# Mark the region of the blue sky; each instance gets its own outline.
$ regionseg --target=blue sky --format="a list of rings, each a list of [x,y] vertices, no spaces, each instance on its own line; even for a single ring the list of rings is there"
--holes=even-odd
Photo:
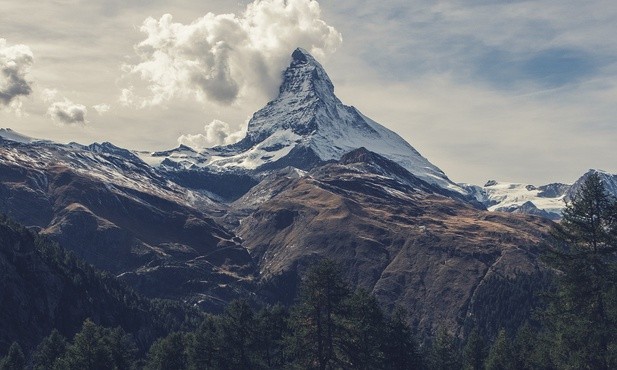
[[[39,2],[0,0],[0,40],[0,62],[19,57],[22,67],[9,70],[17,76],[24,76],[33,92],[17,96],[0,109],[0,126],[13,128],[29,135],[63,141],[93,142],[107,140],[126,147],[151,150],[173,147],[181,137],[209,142],[234,139],[252,113],[268,101],[275,92],[278,77],[295,45],[314,50],[331,76],[340,99],[403,136],[429,160],[444,170],[454,181],[482,183],[489,179],[540,184],[555,181],[571,182],[591,167],[617,172],[616,150],[617,132],[617,3],[613,1],[489,1],[446,1],[290,0],[244,1],[200,0],[162,1],[62,0]],[[194,38],[162,47],[168,33],[215,36],[234,48],[228,59],[213,60],[226,52],[209,43],[207,48]],[[193,76],[214,66],[216,76],[200,82]],[[211,11],[213,15],[234,14],[231,27],[217,18],[204,17]],[[160,73],[171,65],[179,73],[171,78]],[[16,44],[29,48],[33,60],[21,49],[15,49]],[[247,5],[268,10],[247,13]],[[196,66],[186,62],[189,57],[203,60]],[[250,41],[239,37],[238,31],[252,34]],[[293,6],[294,12],[282,13],[279,8]],[[171,21],[160,23],[164,14],[172,15]],[[143,29],[149,16],[154,23]]]

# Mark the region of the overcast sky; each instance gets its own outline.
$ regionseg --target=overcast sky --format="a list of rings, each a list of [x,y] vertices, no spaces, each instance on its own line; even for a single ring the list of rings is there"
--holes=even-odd
[[[42,1],[0,0],[0,127],[9,127],[31,136],[65,142],[109,141],[132,149],[159,150],[174,147],[181,143],[202,146],[232,142],[240,136],[249,116],[273,98],[292,51],[299,46],[311,51],[325,66],[342,101],[400,134],[454,181],[482,184],[489,179],[530,183],[571,182],[591,167],[617,173],[617,2],[610,0],[455,1],[391,0],[379,1],[357,0],[265,0],[231,2],[220,0],[51,0]]]

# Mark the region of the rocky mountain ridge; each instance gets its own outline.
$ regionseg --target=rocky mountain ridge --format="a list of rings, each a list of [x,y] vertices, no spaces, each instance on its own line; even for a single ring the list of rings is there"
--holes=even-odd
[[[58,242],[84,260],[129,282],[139,291],[151,297],[179,299],[211,307],[221,305],[250,284],[255,272],[248,252],[240,245],[234,234],[219,224],[213,218],[225,213],[226,206],[198,192],[187,189],[166,178],[165,174],[147,165],[130,152],[107,143],[84,146],[72,143],[65,145],[42,141],[16,141],[1,139],[0,144],[0,212]]]
[[[493,180],[488,181],[484,186],[461,184],[477,201],[481,203],[490,211],[495,211],[530,214],[536,215],[554,220],[559,220],[566,203],[576,197],[578,191],[589,175],[595,173],[599,175],[603,182],[608,193],[617,197],[617,174],[612,174],[602,170],[590,169],[572,184],[553,183],[537,187],[529,184],[501,182]]]
[[[86,145],[62,144],[28,138],[9,130],[0,131],[0,212],[54,240],[88,262],[116,276],[147,296],[180,300],[210,311],[219,310],[234,298],[247,297],[266,302],[291,302],[306,268],[319,259],[329,258],[340,264],[348,281],[375,294],[389,311],[400,305],[408,310],[417,330],[431,334],[440,325],[462,335],[472,326],[500,322],[515,327],[528,317],[543,268],[539,256],[553,223],[546,218],[549,211],[534,202],[539,198],[556,205],[574,186],[555,184],[539,188],[490,182],[483,187],[457,185],[396,134],[341,103],[327,74],[315,59],[300,48],[293,53],[290,67],[286,70],[278,97],[253,116],[244,139],[235,144],[198,151],[185,147],[154,153],[133,152],[107,143]],[[500,300],[490,298],[495,288],[500,290]]]
[[[344,154],[360,147],[364,147],[397,163],[419,178],[449,190],[465,194],[464,190],[454,183],[438,168],[421,155],[408,143],[397,134],[363,115],[356,108],[344,105],[335,95],[333,84],[321,64],[303,49],[298,49],[293,52],[290,65],[284,73],[278,96],[253,115],[248,124],[246,136],[236,144],[206,149],[198,152],[182,146],[174,150],[141,156],[148,162],[160,161],[161,165],[171,171],[200,170],[235,173],[240,172],[261,173],[290,166],[305,170],[328,161],[340,159]]]

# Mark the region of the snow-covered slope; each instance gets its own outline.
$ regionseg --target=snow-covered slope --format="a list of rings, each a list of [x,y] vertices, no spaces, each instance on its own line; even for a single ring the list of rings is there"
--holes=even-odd
[[[0,138],[6,140],[23,143],[30,143],[36,141],[36,139],[34,139],[25,135],[19,133],[9,128],[0,128]]]
[[[598,174],[607,192],[612,196],[617,197],[617,174],[612,174],[608,172],[601,170],[591,169],[578,179],[568,190],[566,194],[565,199],[569,201],[576,196],[582,185],[591,174]]]
[[[145,163],[133,152],[113,145],[107,142],[101,144],[97,143],[86,146],[77,143],[61,144],[50,141],[33,139],[9,129],[1,129],[0,134],[0,163],[15,167],[26,168],[40,173],[40,186],[45,187],[46,178],[45,174],[50,167],[61,168],[66,168],[87,177],[103,183],[109,188],[130,195],[131,191],[143,192],[181,204],[200,209],[218,209],[220,205],[201,193],[184,188],[169,180],[165,174]]]
[[[464,188],[490,211],[500,211],[533,214],[553,219],[560,219],[562,211],[568,201],[575,197],[581,186],[590,174],[595,173],[600,176],[608,194],[617,197],[617,175],[600,170],[591,169],[583,175],[573,184],[554,183],[537,187],[533,185],[519,183],[499,182],[492,180],[488,181],[484,186],[461,184]]]
[[[291,64],[285,72],[278,97],[254,114],[248,125],[246,137],[236,144],[208,149],[199,153],[187,152],[187,148],[141,156],[146,162],[154,163],[161,158],[160,163],[171,168],[193,169],[206,167],[221,170],[266,170],[290,166],[303,169],[309,169],[319,162],[339,159],[346,153],[358,148],[363,147],[396,162],[416,176],[428,182],[450,190],[465,193],[463,189],[449,180],[443,172],[421,155],[400,136],[360,113],[356,108],[344,105],[334,94],[334,86],[322,66],[303,49],[293,51]]]
[[[565,205],[564,200],[565,194],[569,186],[564,184],[554,184],[538,187],[528,184],[499,182],[492,180],[486,183],[483,187],[466,185],[478,201],[482,203],[487,207],[489,211],[499,211],[529,213],[536,214],[555,219],[559,218],[561,211]],[[540,211],[546,212],[546,215]]]

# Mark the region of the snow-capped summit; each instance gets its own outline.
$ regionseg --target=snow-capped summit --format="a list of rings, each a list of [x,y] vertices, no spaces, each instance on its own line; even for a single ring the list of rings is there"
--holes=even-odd
[[[565,197],[566,200],[569,201],[576,197],[579,191],[584,183],[591,174],[595,174],[599,176],[604,186],[607,193],[613,197],[617,197],[617,174],[613,174],[603,170],[595,169],[590,169],[575,182],[568,190]]]
[[[322,99],[328,100],[334,97],[334,86],[329,77],[319,62],[303,49],[299,48],[292,53],[292,61],[290,67],[284,72],[284,78],[279,90],[279,96],[290,95],[299,97],[303,94],[308,95],[315,95]]]
[[[0,128],[0,138],[6,140],[8,140],[21,143],[29,143],[37,140],[32,138],[15,131],[10,128]]]
[[[493,180],[489,180],[483,187],[472,185],[462,184],[478,201],[486,206],[489,211],[499,211],[540,215],[546,218],[555,219],[559,219],[562,210],[565,205],[564,198],[571,185],[556,183],[540,186],[520,183],[500,182]]]
[[[561,214],[567,203],[576,197],[583,184],[591,174],[597,174],[603,183],[607,194],[613,197],[617,197],[617,175],[601,170],[591,169],[572,184],[555,183],[539,186],[519,183],[499,182],[491,179],[483,187],[466,184],[460,184],[479,202],[485,205],[489,211],[500,211],[531,214],[539,215],[546,218],[557,220],[561,218]]]
[[[246,137],[236,144],[208,149],[200,153],[200,158],[192,156],[176,163],[187,169],[198,167],[221,170],[268,170],[290,166],[302,169],[309,169],[322,162],[340,159],[344,154],[361,147],[381,155],[397,163],[421,179],[444,188],[462,193],[467,193],[459,186],[451,182],[443,172],[418,153],[413,147],[397,134],[360,113],[356,108],[344,105],[335,95],[334,86],[321,64],[305,50],[298,48],[293,52],[291,63],[284,73],[278,96],[253,115],[248,124]],[[169,160],[175,161],[170,155]]]
[[[256,144],[281,131],[289,131],[292,135],[296,135],[301,137],[313,134],[323,127],[318,127],[319,121],[317,116],[321,113],[330,113],[328,118],[338,118],[336,110],[329,112],[321,112],[321,110],[336,107],[340,102],[334,94],[334,86],[322,66],[305,50],[298,48],[293,52],[291,64],[284,73],[282,82],[279,89],[279,94],[276,99],[268,103],[266,107],[255,113],[249,123],[246,137],[240,143],[240,147]]]

